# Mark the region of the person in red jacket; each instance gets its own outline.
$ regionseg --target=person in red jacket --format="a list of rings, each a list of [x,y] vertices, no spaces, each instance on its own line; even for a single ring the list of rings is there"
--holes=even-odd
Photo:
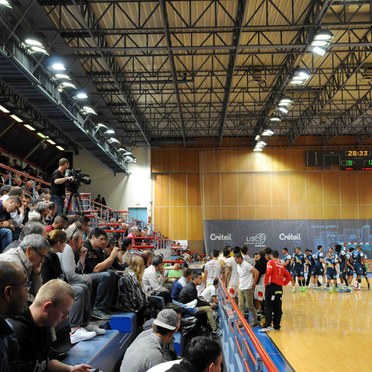
[[[291,281],[292,277],[283,265],[279,259],[279,252],[276,250],[272,251],[269,247],[265,249],[266,258],[269,259],[265,276],[264,282],[266,290],[265,295],[265,315],[266,319],[262,329],[259,332],[279,331],[282,314],[282,301],[283,285],[287,285]],[[273,320],[273,329],[271,326]]]

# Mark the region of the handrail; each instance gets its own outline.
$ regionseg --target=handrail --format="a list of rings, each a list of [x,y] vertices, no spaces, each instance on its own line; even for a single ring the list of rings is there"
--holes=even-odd
[[[0,163],[0,167],[10,171],[13,173],[14,173],[18,174],[27,178],[38,182],[44,184],[48,186],[50,186],[50,183],[36,177],[32,176],[28,174],[18,170],[10,167],[2,163]]]
[[[261,345],[253,332],[244,316],[242,316],[237,305],[228,292],[221,278],[219,278],[219,283],[224,294],[229,301],[233,308],[239,320],[243,326],[249,337],[253,345],[257,351],[262,361],[269,372],[279,372],[277,368],[271,359]]]

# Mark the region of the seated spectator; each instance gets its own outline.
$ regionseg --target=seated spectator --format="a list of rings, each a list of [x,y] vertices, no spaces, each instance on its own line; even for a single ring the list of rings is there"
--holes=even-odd
[[[30,206],[29,206],[32,200],[32,197],[28,194],[23,194],[22,200],[24,212],[24,215],[22,224],[25,225],[28,221],[28,215],[31,209],[30,210]]]
[[[198,337],[194,337],[189,343],[184,353],[183,358],[179,364],[175,364],[169,369],[165,371],[169,372],[221,372],[223,365],[223,357],[220,344],[216,341],[207,337],[200,336]]]
[[[135,341],[130,345],[125,354],[120,369],[121,372],[145,372],[150,368],[158,364],[165,362],[167,353],[165,353],[166,346],[172,339],[179,326],[180,322],[178,315],[173,309],[165,309],[160,311],[153,323],[153,333],[144,337],[137,337]]]
[[[18,371],[18,345],[14,331],[5,319],[17,315],[23,311],[27,297],[27,293],[29,286],[25,273],[20,265],[14,262],[0,262],[0,328],[1,332],[0,341],[0,371],[5,372],[9,372]]]
[[[132,243],[132,245],[140,245],[142,244],[142,240],[140,237],[140,233],[141,235],[140,229],[136,226],[134,226],[129,229],[129,233],[127,237],[127,238],[131,239]]]
[[[126,269],[129,265],[124,263],[123,260],[122,249],[121,251],[120,247],[116,254],[116,256],[113,261],[111,267],[115,270],[120,272]],[[109,258],[113,251],[117,246],[117,240],[115,237],[111,236],[112,237],[109,237],[107,245],[104,250],[104,255],[106,259]]]
[[[79,216],[77,219],[77,223],[78,222],[81,224],[83,233],[83,238],[86,239],[89,234],[91,230],[91,221],[89,217],[84,215],[83,216]]]
[[[0,198],[4,195],[8,194],[9,190],[13,187],[10,185],[4,185],[0,187]]]
[[[218,304],[217,298],[218,278],[215,278],[213,282],[213,285],[209,286],[202,291],[201,296],[205,301],[211,304],[211,303]]]
[[[170,293],[167,288],[163,286],[164,280],[164,276],[163,256],[155,256],[150,267],[147,267],[144,272],[143,280],[143,284],[144,292],[148,295],[155,295],[163,297],[166,304],[172,301]]]
[[[14,226],[13,222],[11,218],[11,213],[16,212],[21,205],[22,204],[21,200],[18,196],[12,195],[14,196],[9,196],[6,200],[0,201],[0,254],[13,240],[13,234]]]
[[[108,272],[96,272],[84,270],[86,265],[86,257],[88,253],[88,248],[83,247],[83,242],[81,225],[71,224],[66,231],[67,237],[67,244],[62,254],[58,253],[61,263],[62,269],[65,275],[66,279],[70,284],[77,283],[84,283],[92,286],[92,302],[94,303],[91,315],[98,319],[107,320],[111,318],[108,307],[111,306],[113,292],[115,289],[116,280],[112,281],[112,275]],[[94,251],[91,246],[90,256],[90,267],[94,267]],[[78,257],[77,264],[75,261],[75,253]]]
[[[203,278],[201,272],[194,272],[192,275],[192,281],[183,288],[179,294],[179,302],[186,304],[192,301],[197,300],[197,305],[198,310],[195,316],[197,317],[206,314],[208,319],[208,322],[212,330],[212,335],[218,335],[219,333],[216,322],[214,317],[213,310],[215,308],[215,304],[212,303],[212,305],[206,301],[200,298],[198,298],[197,291],[196,287],[202,283]]]
[[[17,317],[12,317],[10,321],[17,336],[19,347],[19,368],[20,372],[38,371],[65,371],[88,372],[91,370],[91,366],[84,364],[73,366],[69,366],[58,361],[50,358],[51,346],[52,339],[50,327],[55,327],[61,322],[67,319],[70,310],[73,303],[74,296],[70,285],[59,279],[54,279],[44,284],[39,290],[34,301],[27,310]]]
[[[131,240],[132,239],[124,238],[122,244],[122,250],[123,254],[122,255],[123,263],[129,265],[131,261],[132,255],[130,251],[132,249],[132,245]]]
[[[146,268],[151,266],[154,256],[153,252],[150,250],[145,250],[141,255],[141,256],[144,260],[145,266]]]
[[[91,315],[91,293],[88,286],[82,283],[71,284],[74,294],[74,301],[69,316],[69,323],[71,327],[71,342],[72,344],[89,339],[99,334],[105,334],[104,330],[97,327],[93,324],[89,323]],[[63,253],[66,245],[67,236],[65,232],[61,230],[54,230],[48,233],[47,239],[51,247],[45,260],[42,266],[42,272],[43,284],[53,279],[65,279],[57,253]]]
[[[192,280],[192,273],[191,269],[187,269],[185,270],[184,271],[182,277],[176,281],[173,285],[171,295],[173,301],[178,301],[179,294],[184,287]]]
[[[41,235],[45,238],[47,233],[46,234],[45,226],[39,222],[35,221],[31,222],[29,222],[24,225],[20,233],[19,238],[19,239],[14,241],[7,246],[4,250],[3,253],[5,253],[6,252],[12,248],[17,248],[20,244],[24,237],[31,234],[36,234]]]
[[[142,279],[144,271],[144,264],[143,260],[139,255],[132,258],[130,266],[124,271],[118,282],[118,294],[116,303],[116,307],[119,311],[128,312],[135,312],[137,315],[137,322],[139,326],[143,325],[146,315],[146,311],[148,308],[148,302],[145,294],[142,289]]]
[[[54,219],[57,214],[57,204],[54,202],[49,202],[51,201],[42,200],[47,203],[49,208],[49,212],[48,214],[45,218],[45,224],[48,225],[52,224],[54,221]]]
[[[28,301],[32,302],[42,283],[41,270],[42,264],[49,250],[50,246],[47,240],[40,235],[34,234],[30,234],[23,239],[18,248],[13,248],[0,255],[0,261],[15,262],[19,263],[22,266],[26,273],[28,281],[32,282],[29,295]]]
[[[48,215],[50,211],[48,203],[41,201],[39,201],[29,213],[29,221],[37,221],[43,223],[45,226],[45,219]]]
[[[67,219],[66,215],[57,215],[54,219],[53,223],[45,227],[46,231],[49,232],[56,229],[60,229],[62,230],[66,228],[68,223],[68,219]]]

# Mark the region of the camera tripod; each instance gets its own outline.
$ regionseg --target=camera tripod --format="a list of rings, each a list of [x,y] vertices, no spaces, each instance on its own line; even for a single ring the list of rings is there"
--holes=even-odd
[[[80,193],[76,190],[72,190],[74,191],[71,191],[68,199],[67,206],[65,212],[66,216],[69,212],[69,208],[70,209],[72,201],[76,204],[72,204],[72,205],[78,206],[77,207],[77,214],[82,215],[84,214],[84,212],[81,198]]]

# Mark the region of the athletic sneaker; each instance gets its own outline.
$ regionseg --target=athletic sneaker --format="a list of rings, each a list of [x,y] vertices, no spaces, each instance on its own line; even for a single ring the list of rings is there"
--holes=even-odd
[[[102,335],[105,334],[105,329],[99,328],[96,324],[92,323],[89,323],[88,325],[83,328],[89,332],[94,332],[98,335]]]
[[[78,328],[75,332],[70,334],[70,340],[72,344],[78,343],[78,342],[87,340],[92,338],[96,336],[96,333],[94,332],[90,332],[83,328]]]
[[[197,299],[196,299],[192,301],[184,305],[186,305],[186,308],[195,308],[197,304]]]
[[[259,333],[266,333],[274,331],[274,328],[270,326],[268,327],[266,327],[258,330]]]

